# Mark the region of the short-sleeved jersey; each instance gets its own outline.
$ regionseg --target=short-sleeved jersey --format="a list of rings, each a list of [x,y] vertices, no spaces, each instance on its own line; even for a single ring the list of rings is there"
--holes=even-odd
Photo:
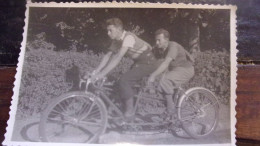
[[[126,53],[127,56],[135,60],[144,60],[147,58],[143,58],[148,55],[145,55],[145,54],[151,51],[151,46],[146,42],[138,37],[134,34],[130,32],[124,31],[122,36],[120,40],[113,40],[109,48],[108,49],[114,53],[117,53],[121,47],[128,47],[128,51]],[[149,55],[148,56],[149,58]]]
[[[189,67],[193,66],[193,59],[192,59],[190,54],[179,44],[175,42],[171,41],[170,41],[166,50],[167,50],[167,53],[166,58],[169,57],[173,59],[170,63],[169,68],[170,69],[171,69],[175,67]]]

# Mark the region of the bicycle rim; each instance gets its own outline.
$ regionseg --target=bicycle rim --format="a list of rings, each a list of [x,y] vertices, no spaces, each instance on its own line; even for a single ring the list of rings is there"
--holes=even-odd
[[[104,133],[107,123],[107,112],[104,103],[98,98],[93,94],[88,94],[81,92],[71,92],[73,93],[66,94],[61,96],[52,102],[51,103],[43,114],[41,118],[39,130],[40,130],[40,136],[42,141],[50,142],[79,143],[92,143],[96,141],[100,135]]]
[[[186,94],[181,102],[180,107],[178,114],[179,114],[179,118],[181,121],[183,129],[187,132],[187,134],[194,138],[200,138],[205,137],[211,134],[215,129],[217,125],[218,121],[219,114],[218,112],[219,107],[218,102],[216,98],[213,93],[206,89],[202,88],[195,88]]]

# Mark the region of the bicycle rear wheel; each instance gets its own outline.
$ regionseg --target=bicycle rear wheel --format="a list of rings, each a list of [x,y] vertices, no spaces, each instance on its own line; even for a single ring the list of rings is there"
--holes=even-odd
[[[107,111],[105,105],[102,100],[94,95],[95,94],[80,92],[70,92],[72,93],[65,94],[52,101],[51,103],[42,114],[39,127],[39,132],[41,140],[45,142],[52,142],[85,143],[92,143],[96,141],[99,137],[105,131],[107,123]]]
[[[189,136],[196,139],[205,137],[209,135],[214,131],[216,127],[218,122],[219,112],[219,107],[217,99],[213,93],[209,90],[201,87],[197,87],[189,89],[181,98],[180,98],[178,106],[178,117],[182,124],[183,129],[184,129]]]

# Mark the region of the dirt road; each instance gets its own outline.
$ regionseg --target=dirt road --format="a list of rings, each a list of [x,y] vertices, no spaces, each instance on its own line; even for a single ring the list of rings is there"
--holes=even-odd
[[[186,133],[181,130],[177,134],[181,136],[174,135],[170,132],[161,133],[153,134],[138,135],[128,134],[122,134],[118,132],[114,131],[109,131],[102,135],[99,139],[99,143],[110,144],[120,143],[153,144],[193,144],[224,143],[230,143],[230,124],[229,107],[225,105],[220,105],[219,123],[215,131],[210,135],[206,138],[200,139],[193,139],[186,135]],[[40,116],[38,115],[33,117],[24,119],[16,119],[16,123],[15,123],[13,135],[12,139],[15,141],[39,141],[38,127]]]

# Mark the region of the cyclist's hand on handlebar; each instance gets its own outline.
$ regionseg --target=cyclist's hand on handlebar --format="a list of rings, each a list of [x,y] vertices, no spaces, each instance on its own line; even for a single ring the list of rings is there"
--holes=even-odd
[[[155,80],[156,79],[152,76],[150,76],[147,81],[147,86],[149,86],[153,85],[153,84]]]
[[[98,70],[94,70],[91,74],[93,76],[99,73],[99,71]]]
[[[96,82],[96,81],[104,78],[104,76],[103,75],[98,73],[98,74],[93,75],[91,76],[91,80],[92,82]]]
[[[94,70],[92,73],[88,72],[87,71],[83,77],[84,80],[90,79],[94,78],[92,77],[94,76],[99,73],[98,72],[97,70]]]
[[[92,76],[88,73],[85,73],[83,77],[84,80],[86,80],[90,78]]]
[[[145,92],[150,93],[154,93],[153,85],[154,85],[155,78],[151,75],[148,79],[146,85],[146,87],[144,89]]]

